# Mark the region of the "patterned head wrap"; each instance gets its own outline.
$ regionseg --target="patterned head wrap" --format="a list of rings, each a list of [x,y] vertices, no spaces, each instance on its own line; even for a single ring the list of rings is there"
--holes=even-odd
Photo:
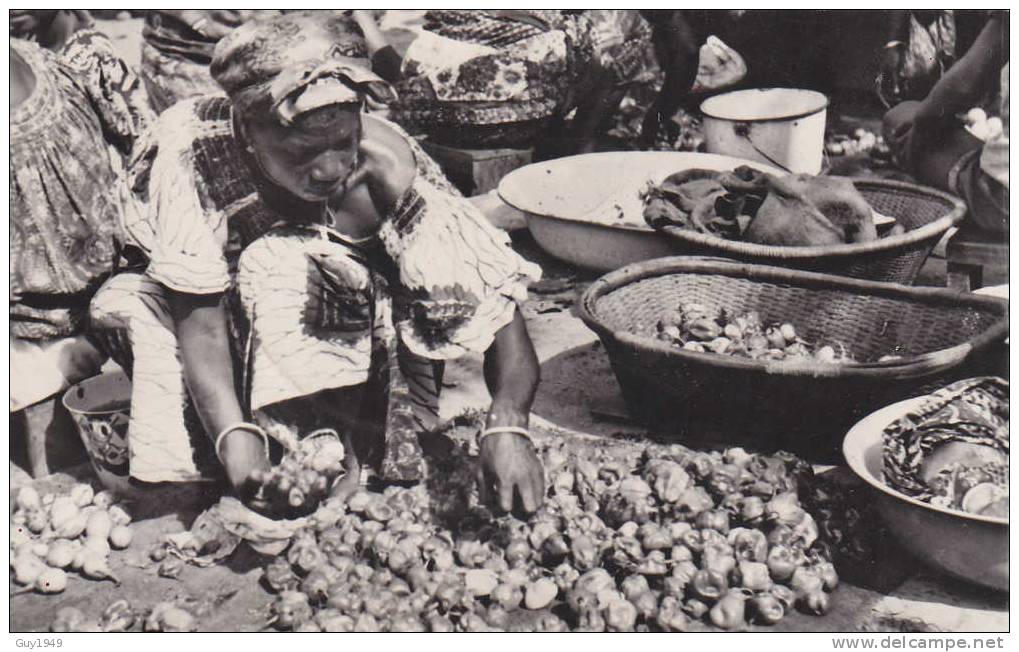
[[[394,99],[394,93],[385,81],[371,71],[364,39],[352,21],[341,14],[329,11],[306,11],[254,20],[240,26],[217,44],[211,65],[211,74],[242,114],[252,107],[267,106],[270,115],[286,126],[299,115],[324,106],[338,104],[361,104],[366,96],[384,104]]]

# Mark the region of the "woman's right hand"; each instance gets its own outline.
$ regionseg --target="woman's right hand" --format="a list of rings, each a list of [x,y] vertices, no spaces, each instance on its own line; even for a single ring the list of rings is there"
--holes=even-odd
[[[223,435],[219,450],[220,459],[224,467],[231,486],[242,496],[253,495],[260,485],[252,478],[252,473],[258,470],[268,470],[271,465],[262,438],[248,430],[238,428],[230,431]]]
[[[342,438],[347,454],[343,460],[344,472],[325,493],[315,492],[308,495],[306,504],[297,508],[289,503],[289,492],[280,490],[274,483],[265,484],[266,476],[264,472],[270,469],[271,461],[266,457],[261,438],[246,430],[238,429],[229,432],[223,437],[220,452],[221,461],[226,469],[229,480],[239,498],[252,510],[272,519],[291,518],[300,515],[306,515],[324,499],[344,501],[361,488],[360,480],[362,467],[348,435]]]

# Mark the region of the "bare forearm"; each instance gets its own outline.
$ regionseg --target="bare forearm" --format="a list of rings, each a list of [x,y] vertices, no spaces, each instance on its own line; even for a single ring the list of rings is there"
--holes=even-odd
[[[967,54],[948,70],[931,91],[923,103],[918,119],[936,119],[971,108],[983,92],[987,83],[1000,69],[1007,57],[1004,47],[1002,22],[994,17],[988,22]]]
[[[487,425],[526,426],[540,376],[540,367],[523,319],[518,310],[513,320],[498,333],[493,344],[486,353],[484,368],[485,377],[492,401]]]
[[[184,298],[179,296],[171,300],[174,316],[176,320],[185,378],[188,389],[207,433],[213,438],[228,425],[244,420],[245,416],[237,396],[224,309],[217,298],[202,298],[198,303],[191,297]]]

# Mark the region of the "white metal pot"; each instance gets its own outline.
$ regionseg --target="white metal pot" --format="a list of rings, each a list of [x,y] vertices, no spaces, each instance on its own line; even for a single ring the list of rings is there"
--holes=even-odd
[[[828,100],[823,93],[799,89],[772,88],[735,91],[711,97],[701,104],[706,145],[709,152],[754,160],[783,168],[794,173],[817,174],[821,171]]]

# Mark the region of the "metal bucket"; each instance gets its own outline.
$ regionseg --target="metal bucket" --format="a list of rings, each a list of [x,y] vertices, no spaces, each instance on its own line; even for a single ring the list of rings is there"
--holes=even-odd
[[[72,386],[65,394],[62,401],[72,418],[90,458],[94,471],[105,488],[120,494],[132,493],[129,483],[129,463],[128,430],[131,396],[131,380],[122,372],[101,374]]]
[[[706,147],[709,152],[759,161],[796,173],[817,174],[821,171],[828,100],[822,93],[799,89],[772,88],[740,90],[711,97],[701,104]]]

